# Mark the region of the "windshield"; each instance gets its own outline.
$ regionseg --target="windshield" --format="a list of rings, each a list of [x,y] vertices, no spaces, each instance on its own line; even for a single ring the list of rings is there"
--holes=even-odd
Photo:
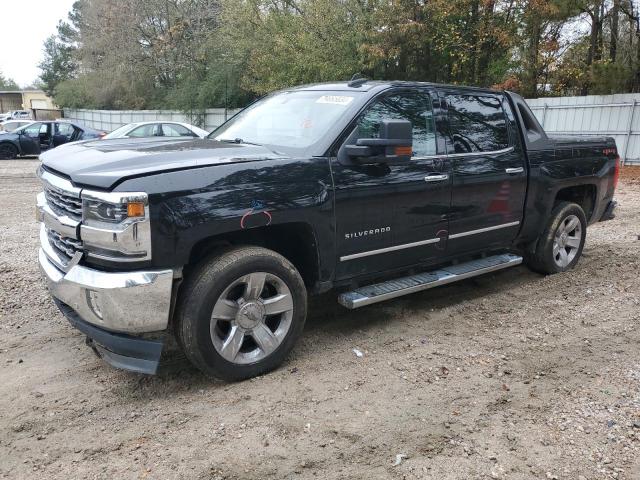
[[[34,123],[35,122],[30,122],[23,126],[18,127],[13,130],[13,133],[19,133],[23,131],[28,127]]]
[[[276,94],[262,99],[241,112],[226,123],[210,134],[210,138],[222,141],[236,141],[287,148],[304,149],[318,142],[346,111],[355,98],[353,94],[340,92],[304,91],[296,91]]]

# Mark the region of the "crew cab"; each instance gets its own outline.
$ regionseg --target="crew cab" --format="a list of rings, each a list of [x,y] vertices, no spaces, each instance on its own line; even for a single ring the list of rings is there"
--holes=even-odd
[[[613,138],[554,138],[547,136],[520,95],[504,91],[409,82],[359,81],[301,86],[277,92],[258,100],[203,139],[172,138],[124,139],[80,142],[43,154],[39,174],[45,190],[37,198],[41,245],[38,259],[55,303],[101,357],[118,367],[146,373],[156,373],[166,337],[173,334],[192,363],[209,376],[235,381],[258,375],[280,366],[301,335],[307,314],[307,296],[334,290],[340,305],[352,309],[524,263],[542,274],[565,272],[576,265],[584,246],[588,225],[614,217],[619,158]]]

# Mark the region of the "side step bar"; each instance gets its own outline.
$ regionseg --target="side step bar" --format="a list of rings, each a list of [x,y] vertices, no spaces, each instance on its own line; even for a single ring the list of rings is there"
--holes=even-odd
[[[422,273],[362,287],[352,291],[343,293],[338,298],[338,302],[346,308],[353,309],[387,300],[450,283],[521,264],[524,259],[520,256],[509,254],[500,254],[450,266],[430,272]]]

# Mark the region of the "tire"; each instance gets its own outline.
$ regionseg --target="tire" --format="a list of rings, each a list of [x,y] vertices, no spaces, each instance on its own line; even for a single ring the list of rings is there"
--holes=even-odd
[[[526,263],[532,270],[545,274],[552,274],[566,271],[572,269],[579,260],[585,243],[587,224],[586,217],[581,207],[574,203],[562,202],[553,207],[548,223],[537,241],[534,252],[526,257]]]
[[[175,319],[176,337],[188,359],[206,375],[228,381],[238,381],[259,375],[277,368],[285,359],[302,333],[306,319],[307,295],[304,283],[299,273],[287,259],[273,251],[258,247],[231,247],[205,260],[188,275],[181,288],[177,305]]]
[[[0,160],[12,160],[17,158],[18,154],[18,150],[15,146],[10,143],[0,143]]]

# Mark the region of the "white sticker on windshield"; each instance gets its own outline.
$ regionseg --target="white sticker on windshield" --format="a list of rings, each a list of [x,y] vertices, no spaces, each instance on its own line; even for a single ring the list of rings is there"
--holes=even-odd
[[[349,96],[331,95],[323,95],[316,100],[316,103],[329,104],[344,105],[348,105],[352,101],[354,97]]]

